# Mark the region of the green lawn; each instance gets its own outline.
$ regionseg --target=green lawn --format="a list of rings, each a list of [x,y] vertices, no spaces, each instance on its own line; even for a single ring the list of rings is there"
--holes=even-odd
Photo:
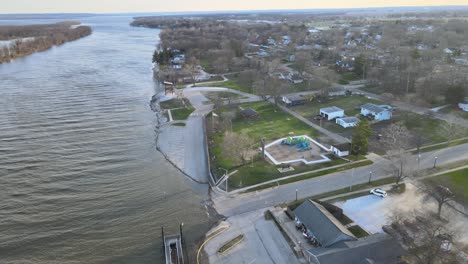
[[[257,142],[261,137],[265,138],[267,142],[283,137],[287,136],[289,132],[293,132],[297,135],[308,135],[312,137],[318,136],[318,132],[299,120],[284,112],[275,106],[267,102],[258,102],[254,103],[246,103],[239,105],[245,109],[248,108],[256,109],[260,116],[259,120],[251,121],[238,117],[232,121],[232,127],[233,131],[239,133],[244,132]],[[216,133],[210,137],[210,155],[215,158],[212,165],[213,174],[218,174],[218,167],[224,168],[230,171],[236,169],[235,165],[229,157],[224,157],[221,146],[223,139],[224,133]],[[254,163],[254,167],[250,169],[249,165],[244,167],[244,173],[258,175],[256,180],[248,180],[250,181],[261,182],[272,177],[272,172],[276,171],[275,174],[279,173],[274,166],[263,161]],[[222,112],[233,111],[228,106],[216,111],[218,115],[222,115]],[[237,108],[235,111],[240,112]],[[260,146],[259,142],[256,146]]]
[[[182,108],[171,110],[172,116],[174,120],[184,120],[188,118],[190,114],[194,111],[194,108],[191,106],[189,106],[185,108]]]
[[[164,109],[166,109],[181,108],[185,106],[183,100],[178,98],[174,98],[174,99],[169,100],[161,102],[160,101],[160,106]]]
[[[220,98],[221,99],[226,100],[230,99],[231,100],[247,98],[243,96],[238,94],[229,92],[222,91],[220,92],[203,92],[202,94],[207,98],[212,101],[214,101]]]
[[[369,236],[369,234],[359,226],[357,225],[349,228],[348,229],[352,234],[358,238],[361,238]]]
[[[350,116],[354,116],[360,114],[360,106],[366,103],[385,104],[379,100],[371,99],[366,98],[368,97],[357,95],[352,95],[350,96],[343,96],[329,99],[328,101],[321,103],[314,101],[308,104],[299,106],[292,107],[291,109],[297,112],[303,116],[307,118],[319,114],[321,108],[333,106],[337,106],[345,111],[345,115]]]
[[[442,185],[448,187],[455,195],[455,200],[459,201],[465,205],[468,205],[468,168],[466,168],[441,175],[429,178],[424,181],[434,185]]]
[[[414,135],[421,135],[426,141],[425,145],[430,144],[434,144],[443,142],[447,141],[447,132],[442,127],[445,121],[427,116],[420,115],[415,113],[402,111],[397,111],[397,114],[393,117],[393,122],[397,122],[399,121],[403,122],[410,132]],[[468,136],[468,129],[460,127],[458,127],[459,134],[454,139],[463,137]]]
[[[228,81],[211,84],[210,84],[207,86],[214,87],[220,87],[229,88],[235,90],[241,91],[243,92],[250,93],[252,92],[250,87],[246,87],[239,84],[237,81],[233,80],[226,80]]]
[[[440,112],[444,113],[448,113],[453,114],[460,117],[467,119],[468,119],[468,112],[466,112],[462,110],[457,106],[452,106],[454,107],[448,107],[440,110]]]
[[[319,133],[301,121],[286,113],[274,105],[267,102],[257,102],[253,103],[248,103],[240,105],[245,109],[250,108],[256,110],[260,116],[259,120],[252,121],[239,118],[233,121],[233,132],[245,132],[252,138],[256,140],[263,137],[268,141],[274,140],[283,137],[287,136],[290,132],[294,132],[295,135],[308,135],[312,137],[317,137]]]

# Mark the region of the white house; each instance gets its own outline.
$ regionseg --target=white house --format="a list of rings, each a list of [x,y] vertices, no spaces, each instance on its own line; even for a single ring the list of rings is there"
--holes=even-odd
[[[465,97],[463,102],[462,102],[458,104],[459,108],[463,110],[464,111],[468,112],[468,97]]]
[[[351,149],[351,144],[349,143],[343,143],[345,144],[333,145],[331,147],[331,151],[337,156],[341,157],[348,156]]]
[[[369,103],[368,103],[361,106],[361,115],[366,116],[370,116],[375,120],[381,121],[386,120],[390,120],[392,117],[392,107],[385,105],[377,105]]]
[[[344,110],[335,106],[330,106],[332,107],[321,108],[320,111],[320,115],[327,119],[327,120],[331,120],[336,118],[345,117]]]
[[[359,118],[353,116],[351,117],[347,117],[337,118],[335,123],[345,128],[351,127],[355,127],[360,120]]]

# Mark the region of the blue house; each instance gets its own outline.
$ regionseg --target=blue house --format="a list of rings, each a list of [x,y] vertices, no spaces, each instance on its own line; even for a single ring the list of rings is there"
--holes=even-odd
[[[369,103],[368,103],[361,106],[361,115],[380,121],[386,120],[390,120],[392,117],[392,112],[393,108],[391,106],[383,105],[377,105]]]

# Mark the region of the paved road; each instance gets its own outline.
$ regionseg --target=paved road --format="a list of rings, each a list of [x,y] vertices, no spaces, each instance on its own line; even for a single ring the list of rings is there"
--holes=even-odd
[[[230,216],[247,212],[283,203],[287,203],[295,200],[296,188],[298,191],[298,198],[304,198],[332,191],[367,182],[369,178],[369,172],[372,171],[372,180],[375,180],[390,177],[392,170],[389,161],[381,158],[371,165],[350,170],[327,175],[307,180],[279,186],[275,188],[253,193],[230,196],[214,193],[213,198],[217,212],[226,216]],[[468,144],[458,146],[421,154],[420,165],[420,169],[430,168],[433,166],[435,157],[438,157],[437,161],[437,165],[442,165],[468,159]],[[417,164],[417,156],[414,155],[409,158],[414,160],[414,164]]]

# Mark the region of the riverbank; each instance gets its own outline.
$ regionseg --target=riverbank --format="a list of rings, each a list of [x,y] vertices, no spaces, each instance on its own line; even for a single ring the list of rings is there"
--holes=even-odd
[[[4,25],[0,26],[0,41],[4,42],[0,46],[0,64],[11,62],[13,60],[20,58],[39,52],[45,51],[55,46],[59,46],[66,43],[88,36],[92,34],[92,28],[89,26],[85,26],[81,25],[81,22],[71,21],[66,21],[53,24],[23,25]]]

